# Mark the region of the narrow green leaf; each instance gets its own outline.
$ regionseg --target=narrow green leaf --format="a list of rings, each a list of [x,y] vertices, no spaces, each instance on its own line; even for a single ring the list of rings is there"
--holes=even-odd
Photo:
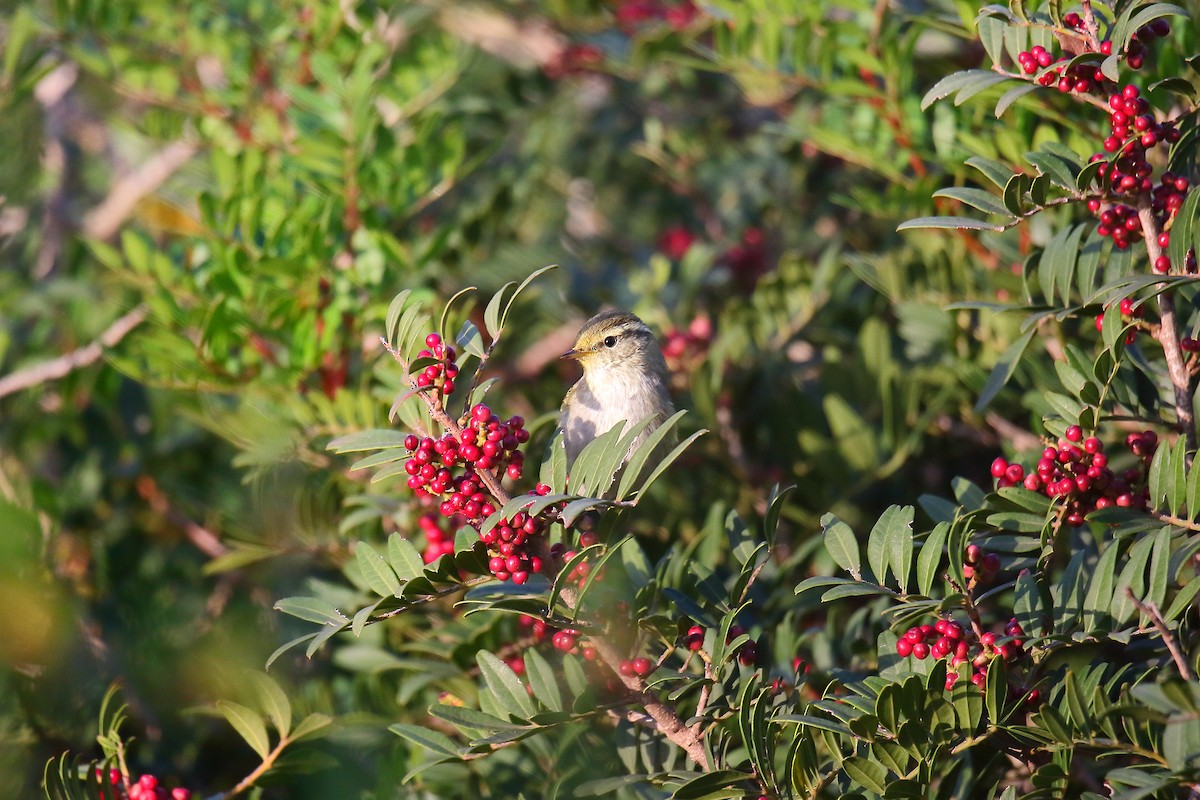
[[[509,288],[515,285],[515,281],[511,281],[504,284],[490,299],[485,309],[484,316],[484,326],[491,340],[495,341],[501,335],[501,310],[505,294]]]
[[[537,700],[544,706],[553,711],[564,711],[561,693],[558,686],[553,669],[542,654],[535,648],[527,648],[524,653],[524,660],[526,668],[526,673]]]
[[[934,197],[945,197],[957,200],[969,206],[982,211],[986,213],[1010,217],[1011,215],[997,196],[979,189],[959,187],[951,187],[935,191]]]
[[[1144,593],[1146,568],[1154,542],[1151,537],[1142,537],[1130,548],[1129,556],[1115,583],[1109,613],[1118,624],[1124,624],[1133,616],[1135,609],[1134,601],[1129,592],[1140,599]]]
[[[420,553],[413,543],[398,533],[394,532],[388,538],[388,563],[402,581],[407,582],[422,575],[424,571],[424,561]]]
[[[645,496],[649,489],[670,465],[697,439],[707,433],[708,429],[700,429],[674,447],[662,460],[639,487],[637,493],[638,498]]]
[[[832,514],[826,514],[820,520],[823,529],[825,547],[839,567],[847,571],[857,580],[861,578],[861,565],[858,542],[848,525]]]
[[[974,219],[959,217],[936,216],[938,217],[923,217],[908,220],[897,226],[897,231],[903,231],[917,229],[949,229],[995,231],[1004,231],[1005,226]]]
[[[972,156],[966,160],[965,164],[978,170],[999,189],[1004,189],[1014,172],[1011,167],[1001,162],[980,156]]]
[[[387,311],[385,321],[385,335],[389,343],[396,345],[397,324],[401,314],[411,294],[411,290],[406,289],[398,293],[391,302]]]
[[[1107,617],[1109,608],[1114,596],[1116,577],[1115,571],[1120,549],[1119,543],[1112,541],[1104,551],[1094,569],[1083,604],[1083,622],[1085,633],[1097,630],[1102,620]]]
[[[1166,498],[1168,479],[1171,469],[1171,449],[1164,442],[1157,450],[1152,460],[1148,475],[1148,507],[1154,509],[1160,508]]]
[[[511,668],[495,655],[485,650],[481,650],[476,655],[476,660],[488,689],[504,711],[516,719],[526,720],[535,713],[532,702],[524,686]]]
[[[458,759],[462,757],[461,752],[457,745],[446,735],[424,727],[401,723],[397,723],[389,726],[388,730],[438,756]]]
[[[1171,558],[1171,547],[1172,533],[1170,527],[1162,527],[1155,536],[1151,555],[1147,590],[1145,596],[1145,602],[1161,609],[1165,601],[1170,578],[1169,570]]]
[[[473,356],[482,360],[486,357],[481,334],[476,326],[469,319],[464,321],[455,339],[461,353]]]
[[[1031,327],[1010,345],[1000,357],[990,373],[974,409],[978,414],[989,404],[1012,377],[1021,358],[1034,336],[1039,330],[1035,327]]]
[[[242,705],[228,701],[222,700],[217,702],[217,707],[220,712],[237,732],[250,746],[260,758],[266,759],[270,752],[270,744],[268,734],[263,720],[257,713]]]
[[[359,569],[371,590],[377,594],[384,597],[390,596],[401,597],[401,583],[392,569],[381,555],[367,543],[360,541],[355,545],[355,556]]]
[[[313,597],[290,597],[281,599],[275,603],[274,608],[279,611],[304,620],[324,625],[336,625],[348,623],[349,619],[330,603]]]
[[[893,507],[884,512],[884,517],[892,517],[887,521],[888,529],[887,536],[890,568],[897,579],[902,593],[906,593],[912,568],[914,545],[912,528],[915,510],[913,506]],[[883,522],[882,516],[879,523]]]
[[[937,578],[950,528],[950,524],[946,522],[939,522],[930,533],[923,544],[917,560],[917,570],[918,590],[922,595],[931,596],[934,583]]]
[[[1170,512],[1174,516],[1178,515],[1186,496],[1187,487],[1186,464],[1186,440],[1180,437],[1171,448],[1171,458],[1167,480],[1166,492],[1167,502]],[[1160,445],[1160,449],[1167,449],[1167,444]]]
[[[857,785],[877,794],[883,795],[887,788],[887,770],[880,764],[864,757],[855,755],[848,758],[842,763],[842,768],[846,775]]]
[[[1009,89],[1001,95],[997,102],[993,113],[996,118],[1000,118],[1017,100],[1037,90],[1038,86],[1033,83],[1026,83],[1022,82]]]
[[[1195,576],[1183,588],[1179,590],[1164,615],[1165,621],[1172,621],[1191,608],[1192,603],[1200,589],[1200,576]]]
[[[526,277],[518,286],[514,291],[505,304],[503,313],[500,316],[498,330],[502,330],[505,327],[510,309],[517,298],[532,282],[551,270],[556,269],[558,265],[552,264],[536,270]]]
[[[256,700],[262,710],[275,726],[281,737],[287,736],[291,726],[291,708],[287,695],[275,680],[262,672],[251,670],[247,670],[244,674],[244,678],[252,688]]]
[[[887,530],[887,524],[891,518],[886,514],[878,519],[869,535],[867,545],[867,561],[876,582],[881,585],[886,583],[888,573],[889,557]],[[896,507],[892,506],[889,510]]]
[[[617,500],[626,500],[636,485],[648,461],[660,443],[670,436],[678,423],[687,412],[682,408],[666,420],[631,454],[623,472],[616,495]]]
[[[331,725],[333,721],[331,717],[322,713],[312,713],[304,718],[291,733],[290,740],[295,741],[314,735],[322,731]]]
[[[335,438],[327,444],[326,449],[340,454],[342,453],[391,448],[402,448],[407,434],[402,432],[388,429],[375,429],[362,431]]]

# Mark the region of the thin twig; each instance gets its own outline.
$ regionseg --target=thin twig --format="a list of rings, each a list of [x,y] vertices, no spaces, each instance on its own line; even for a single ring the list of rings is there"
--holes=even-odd
[[[196,154],[198,147],[194,142],[181,140],[171,143],[137,167],[134,171],[120,179],[113,187],[104,200],[84,217],[83,233],[91,238],[107,239],[114,235],[133,212],[138,202],[162,186],[167,180]]]
[[[74,371],[98,361],[102,357],[104,348],[112,348],[147,318],[148,308],[144,305],[139,305],[115,321],[93,342],[77,350],[0,378],[0,397],[40,385],[46,382],[62,378]]]
[[[1193,395],[1195,387],[1184,358],[1177,326],[1175,300],[1175,292],[1164,291],[1161,283],[1158,288],[1157,300],[1159,308],[1160,324],[1155,337],[1162,347],[1174,391],[1174,404],[1178,425],[1184,435],[1188,452],[1194,452],[1197,447],[1197,437],[1195,421]],[[1138,214],[1150,263],[1152,267],[1164,253],[1158,243],[1160,230],[1154,215],[1148,195],[1141,195],[1138,204]]]
[[[1194,680],[1194,675],[1188,663],[1175,638],[1172,634],[1155,603],[1151,602],[1144,603],[1137,598],[1131,587],[1126,586],[1125,592],[1139,612],[1149,617],[1154,627],[1158,631],[1174,662],[1181,676],[1188,681]]]
[[[183,530],[188,539],[202,552],[211,558],[217,558],[228,553],[229,549],[220,539],[218,535],[191,519],[172,506],[165,494],[150,475],[142,475],[136,482],[136,490],[155,512]]]

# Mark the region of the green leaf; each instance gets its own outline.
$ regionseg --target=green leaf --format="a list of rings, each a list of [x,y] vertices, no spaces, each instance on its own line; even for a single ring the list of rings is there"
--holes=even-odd
[[[335,438],[328,443],[326,449],[340,454],[342,453],[384,449],[393,447],[402,448],[407,434],[398,431],[387,429],[373,429],[358,432]]]
[[[1012,168],[1006,164],[980,156],[973,156],[966,160],[965,164],[979,170],[998,188],[1003,189],[1014,174]]]
[[[385,321],[385,336],[390,344],[396,345],[397,325],[401,314],[411,294],[411,290],[405,289],[395,296],[391,302],[387,311]]]
[[[222,700],[217,702],[217,707],[220,712],[237,732],[250,746],[260,758],[266,759],[270,752],[270,743],[266,728],[262,719],[257,713],[242,705],[228,701]]]
[[[382,556],[367,543],[360,541],[355,545],[355,556],[359,569],[371,590],[377,594],[384,597],[390,596],[401,597],[401,584],[395,573]]]
[[[674,447],[661,461],[639,487],[637,493],[638,498],[645,496],[649,489],[670,465],[696,440],[708,432],[708,429],[700,429]]]
[[[325,625],[344,625],[350,620],[329,602],[312,597],[288,597],[275,602],[274,609],[307,621]]]
[[[290,741],[297,741],[303,738],[317,734],[332,724],[332,718],[326,714],[318,713],[312,713],[303,719],[295,728],[292,732],[290,737]]]
[[[248,669],[244,674],[244,678],[250,685],[260,708],[273,723],[281,737],[287,736],[291,725],[291,708],[287,695],[276,681],[264,673]]]
[[[1135,609],[1134,599],[1130,596],[1129,592],[1139,599],[1144,593],[1145,571],[1155,539],[1148,537],[1142,537],[1130,548],[1129,556],[1115,584],[1109,613],[1118,624],[1124,624],[1133,616]]]
[[[1163,616],[1166,621],[1171,621],[1190,609],[1192,603],[1200,589],[1200,576],[1195,576],[1183,588],[1179,590],[1171,604]]]
[[[1008,217],[1012,216],[998,197],[988,192],[974,188],[950,187],[934,192],[934,197],[946,197],[957,200],[969,206],[987,213]]]
[[[883,794],[886,790],[887,770],[880,764],[864,757],[855,755],[848,758],[843,762],[842,768],[845,773],[854,783],[867,789],[877,794]]]
[[[1167,496],[1169,477],[1171,473],[1171,448],[1165,442],[1158,447],[1152,460],[1148,475],[1148,508],[1160,508]]]
[[[901,587],[902,592],[906,591],[907,583],[912,563],[912,525],[915,509],[911,506],[891,506],[882,514],[873,527],[868,539],[868,561],[877,580],[881,585],[885,583],[889,564]]]
[[[467,735],[473,738],[478,734],[488,734],[501,731],[509,732],[531,730],[530,726],[508,722],[485,712],[468,707],[445,704],[435,704],[429,708],[430,715],[439,719],[449,722],[462,730]]]
[[[1174,516],[1178,515],[1186,496],[1187,486],[1186,463],[1186,440],[1180,437],[1171,448],[1171,460],[1167,477],[1166,495],[1170,513]],[[1168,445],[1162,444],[1159,449],[1166,449]]]
[[[504,711],[513,717],[524,721],[535,713],[532,702],[524,686],[514,672],[498,657],[487,651],[479,651],[476,655],[476,660],[488,689]]]
[[[686,410],[681,409],[666,420],[631,454],[623,472],[616,495],[617,500],[624,500],[628,498],[646,466],[647,462],[660,444],[668,437],[685,414]]]
[[[933,586],[938,574],[950,528],[950,524],[946,522],[939,522],[930,533],[923,544],[917,562],[917,570],[918,590],[922,595],[931,596]]]
[[[993,231],[999,232],[1004,230],[1005,226],[974,219],[959,217],[938,216],[934,217],[922,217],[908,220],[897,226],[897,231],[902,231],[918,229],[947,229]]]
[[[536,698],[542,705],[553,711],[564,711],[561,694],[555,678],[554,670],[541,653],[535,648],[527,648],[524,653],[524,659],[527,676]]]
[[[405,739],[439,756],[457,759],[461,758],[461,751],[449,737],[437,731],[415,725],[399,723],[389,726],[388,730]]]
[[[424,561],[420,553],[413,543],[398,533],[394,532],[388,538],[388,563],[402,581],[407,582],[422,575],[424,571]]]
[[[1103,618],[1107,617],[1110,605],[1114,598],[1115,574],[1116,565],[1120,550],[1119,542],[1112,542],[1104,551],[1094,569],[1083,604],[1083,625],[1086,632],[1096,631]]]
[[[1035,327],[1031,327],[1006,348],[991,371],[977,402],[975,408],[975,412],[979,413],[983,411],[1012,377],[1021,358],[1034,336],[1039,330]]]
[[[486,357],[481,334],[475,325],[469,319],[464,321],[455,339],[460,351],[465,354],[470,355],[482,360]]]
[[[993,113],[998,119],[1019,99],[1037,90],[1038,86],[1032,83],[1018,83],[1017,85],[1009,89],[1001,95],[997,102]]]
[[[861,566],[858,542],[848,525],[832,514],[826,514],[820,520],[824,534],[824,545],[839,567],[849,572],[856,580],[861,578],[860,570]]]

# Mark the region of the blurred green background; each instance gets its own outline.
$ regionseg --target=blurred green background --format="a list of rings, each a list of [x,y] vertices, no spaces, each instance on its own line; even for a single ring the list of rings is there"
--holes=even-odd
[[[353,541],[416,530],[417,508],[394,486],[371,486],[323,449],[330,437],[385,423],[401,377],[378,341],[389,300],[406,287],[437,304],[469,284],[483,297],[547,264],[559,264],[516,303],[505,340],[489,366],[506,412],[548,421],[573,375],[557,360],[582,320],[608,304],[631,308],[661,333],[688,425],[711,429],[674,472],[653,513],[659,535],[687,538],[730,507],[754,512],[775,482],[798,485],[784,517],[790,553],[804,571],[819,516],[832,509],[852,524],[872,519],[890,501],[945,489],[955,474],[985,479],[989,460],[1006,445],[1029,446],[1034,421],[1018,404],[1022,378],[986,412],[972,410],[989,371],[1016,331],[1016,319],[945,307],[954,300],[1001,301],[1020,294],[1020,261],[1058,216],[1009,234],[895,233],[901,220],[934,213],[933,190],[966,181],[966,152],[1016,161],[1030,140],[1079,142],[1085,133],[1062,126],[1064,97],[1028,96],[996,126],[989,102],[919,108],[922,93],[947,71],[979,64],[983,52],[970,38],[977,5],[949,0],[512,1],[475,3],[6,1],[0,5],[0,601],[0,797],[36,797],[43,763],[66,749],[94,756],[95,717],[103,692],[116,681],[130,706],[131,764],[208,794],[229,789],[258,762],[224,721],[201,710],[236,693],[238,669],[255,668],[305,627],[271,610],[277,598],[336,583]],[[439,621],[420,617],[306,657],[292,650],[271,668],[298,707],[336,715],[336,733],[295,751],[264,797],[407,797],[418,791],[398,785],[414,756],[385,726],[414,716],[466,674],[416,673],[387,659],[404,646],[437,657]],[[483,645],[503,632],[487,629],[449,640]],[[511,788],[474,781],[472,793],[513,797]]]

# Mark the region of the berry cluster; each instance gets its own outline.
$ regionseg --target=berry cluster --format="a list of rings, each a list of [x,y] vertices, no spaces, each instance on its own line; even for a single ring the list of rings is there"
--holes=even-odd
[[[977,640],[972,631],[949,619],[938,619],[936,623],[910,627],[897,641],[896,652],[901,658],[913,657],[920,661],[931,656],[935,659],[947,659],[951,668],[946,677],[946,690],[952,688],[958,677],[956,669],[961,664],[970,663],[972,667],[971,682],[980,687],[986,681],[987,669],[992,660],[998,657],[1009,663],[1016,661],[1024,654],[1021,627],[1013,617],[1004,628],[1005,642],[996,633],[984,632]]]
[[[446,496],[440,506],[441,513],[447,517],[460,514],[470,520],[481,519],[496,511],[482,491],[478,473],[487,472],[498,478],[505,474],[515,481],[522,476],[524,455],[518,448],[530,438],[522,417],[514,416],[504,423],[486,405],[476,404],[471,410],[460,437],[447,433],[438,438],[407,435],[404,445],[413,455],[405,464],[409,486],[420,496]],[[460,465],[464,468],[462,474],[455,476],[450,471]]]
[[[1038,44],[1027,51],[1020,52],[1017,57],[1018,66],[1024,74],[1032,76],[1044,70],[1036,79],[1039,84],[1046,87],[1055,86],[1064,93],[1073,92],[1082,94],[1101,89],[1107,80],[1102,71],[1096,65],[1085,63],[1068,66],[1070,58],[1065,55],[1058,57]],[[1169,35],[1170,27],[1166,20],[1159,19],[1141,28],[1134,33],[1124,55],[1125,64],[1136,71],[1143,66],[1148,52],[1145,46],[1157,39]],[[1069,13],[1062,19],[1066,28],[1083,33],[1086,27],[1084,19],[1078,13]],[[1096,53],[1107,58],[1113,54],[1113,44],[1111,40],[1102,40]],[[1090,49],[1089,38],[1085,36],[1072,37],[1078,46]]]
[[[978,544],[969,544],[966,549],[964,559],[964,576],[974,584],[986,584],[992,581],[1001,568],[1001,562],[999,556],[995,553],[985,552]]]
[[[662,343],[662,352],[672,372],[683,371],[690,373],[695,361],[702,357],[709,347],[713,336],[712,320],[706,315],[697,315],[685,330],[672,329],[667,332]]]
[[[622,660],[618,666],[618,672],[622,675],[627,677],[632,676],[645,677],[651,674],[655,670],[656,666],[652,660],[646,657],[637,657],[632,659]]]
[[[1107,95],[1110,128],[1101,148],[1090,160],[1099,163],[1098,174],[1104,185],[1104,197],[1092,197],[1088,202],[1089,210],[1099,218],[1098,234],[1112,239],[1115,248],[1124,250],[1143,235],[1142,220],[1138,219],[1136,196],[1149,195],[1159,231],[1163,229],[1181,206],[1190,187],[1188,179],[1165,171],[1156,185],[1152,177],[1154,170],[1147,155],[1157,147],[1178,143],[1182,134],[1172,121],[1158,122],[1140,88],[1132,83],[1117,88],[1104,74],[1097,63],[1086,61],[1067,66],[1075,53],[1095,52],[1099,58],[1113,55],[1113,41],[1096,39],[1079,13],[1069,13],[1063,19],[1066,30],[1059,38],[1068,52],[1058,56],[1039,45],[1018,54],[1017,60],[1020,71],[1043,86],[1055,86],[1064,93]],[[1147,45],[1171,32],[1169,23],[1159,18],[1136,31],[1122,56],[1126,66],[1135,70],[1142,67],[1148,54]],[[1173,268],[1167,256],[1161,255],[1152,266],[1156,273],[1166,274]],[[1189,252],[1187,270],[1195,273],[1195,255]],[[1166,247],[1170,235],[1159,235],[1159,247]]]
[[[1003,458],[994,459],[990,471],[1000,487],[1022,485],[1028,490],[1042,493],[1051,498],[1066,498],[1066,522],[1079,526],[1092,510],[1114,506],[1144,509],[1148,502],[1146,475],[1158,443],[1156,432],[1148,430],[1126,436],[1125,444],[1138,460],[1138,467],[1127,469],[1119,476],[1108,467],[1109,460],[1102,442],[1095,437],[1084,438],[1082,428],[1070,425],[1056,447],[1046,447],[1034,470],[1027,474],[1020,464],[1011,464]]]
[[[458,376],[459,368],[456,363],[457,353],[452,346],[444,344],[440,335],[436,333],[430,333],[425,340],[427,349],[421,350],[418,354],[418,359],[436,359],[435,363],[428,364],[415,378],[418,388],[434,387],[443,395],[452,394],[455,386],[454,379]]]
[[[742,290],[749,292],[754,289],[758,281],[767,271],[768,267],[766,242],[763,230],[757,227],[750,227],[743,231],[740,243],[733,246],[724,254],[723,260],[730,270],[734,280]]]
[[[109,795],[103,789],[98,795],[105,800],[127,800],[192,800],[192,792],[186,788],[178,787],[169,790],[160,784],[158,778],[151,774],[145,774],[129,784],[127,792],[123,787],[121,772],[115,768],[110,768],[107,773],[108,782],[114,787],[115,794]],[[97,766],[95,773],[97,777],[103,779],[106,773]]]
[[[658,250],[669,259],[676,261],[682,260],[698,238],[685,227],[681,225],[675,225],[665,228],[659,236],[657,242]]]
[[[567,579],[581,585],[590,574],[592,566],[585,558],[575,565]],[[578,551],[571,549],[560,543],[556,543],[550,547],[550,554],[557,560],[568,562],[577,555]],[[598,535],[590,530],[580,533],[580,546],[586,549],[599,541]]]
[[[595,72],[603,66],[605,58],[603,51],[594,45],[576,43],[565,47],[553,55],[542,66],[544,74],[552,80],[559,80],[565,77]]]
[[[683,646],[693,652],[700,650],[703,646],[705,635],[705,629],[699,625],[692,625],[688,630],[683,638]]]
[[[615,11],[616,19],[620,28],[628,34],[632,34],[641,25],[658,20],[662,20],[675,30],[681,30],[690,25],[700,12],[692,0],[682,0],[678,2],[668,3],[661,0],[620,0]]]
[[[1147,102],[1136,85],[1129,84],[1108,96],[1110,115],[1110,134],[1103,140],[1102,150],[1091,157],[1091,162],[1102,162],[1098,168],[1098,175],[1106,180],[1109,193],[1114,196],[1150,195],[1152,208],[1160,228],[1178,211],[1190,186],[1188,179],[1169,172],[1163,173],[1156,187],[1152,179],[1153,169],[1147,154],[1160,144],[1170,144],[1179,141],[1180,132],[1172,122],[1157,122]],[[1088,204],[1091,211],[1099,216],[1098,234],[1112,238],[1115,247],[1123,249],[1142,236],[1142,223],[1133,204],[1115,203],[1106,208],[1098,198],[1092,198]],[[1171,269],[1164,255],[1153,267],[1163,274]]]
[[[488,563],[489,571],[499,580],[511,580],[517,584],[525,584],[532,573],[541,573],[545,565],[534,544],[544,528],[544,520],[517,511],[510,519],[502,519],[493,527],[479,535],[491,556]],[[541,486],[534,493],[545,494],[549,492],[549,487]]]

